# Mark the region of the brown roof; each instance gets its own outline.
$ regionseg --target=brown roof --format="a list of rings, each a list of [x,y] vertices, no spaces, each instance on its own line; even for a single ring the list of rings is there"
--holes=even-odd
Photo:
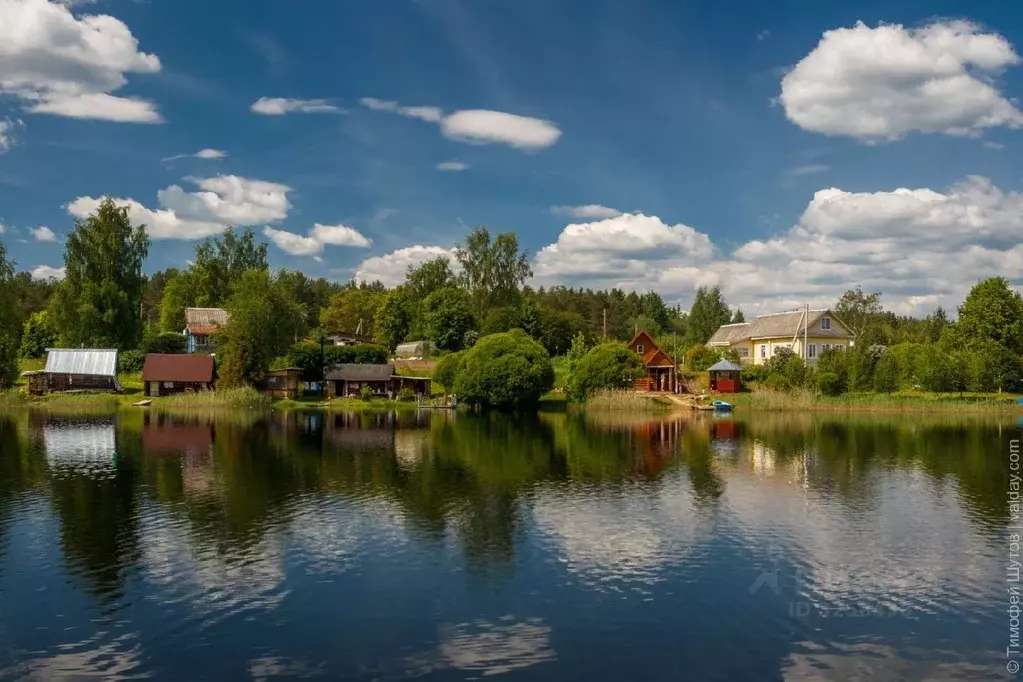
[[[188,332],[202,334],[207,334],[215,332],[218,327],[225,326],[228,322],[228,314],[226,310],[218,308],[185,308],[186,327]]]
[[[214,363],[212,356],[201,354],[147,354],[141,378],[144,382],[155,381],[169,381],[187,383],[208,383],[213,381]]]
[[[853,336],[828,309],[810,310],[808,323],[804,324],[804,311],[800,310],[759,316],[750,322],[721,326],[708,341],[708,345],[723,344],[733,344],[750,339],[763,338],[791,337],[802,333],[805,326],[810,336],[845,338]],[[832,319],[831,329],[825,330],[820,328],[819,319],[826,316]]]
[[[390,381],[395,369],[389,364],[357,364],[351,363],[335,365],[327,368],[325,378],[329,381],[344,381],[375,382]]]

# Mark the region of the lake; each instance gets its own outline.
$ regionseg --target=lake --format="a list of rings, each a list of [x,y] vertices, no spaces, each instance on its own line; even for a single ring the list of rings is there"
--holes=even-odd
[[[725,419],[689,414],[660,418],[555,413],[524,417],[433,412],[396,414],[299,413],[208,419],[174,418],[138,411],[108,418],[53,416],[32,412],[0,417],[0,679],[244,679],[439,680],[892,680],[1005,679],[1008,659],[1009,446],[1021,434],[1013,418],[975,421],[945,416],[852,416],[764,413]]]

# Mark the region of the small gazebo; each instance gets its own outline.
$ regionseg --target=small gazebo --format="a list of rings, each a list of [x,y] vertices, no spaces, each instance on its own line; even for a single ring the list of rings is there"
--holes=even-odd
[[[729,361],[723,360],[715,364],[709,368],[709,377],[711,390],[723,393],[738,393],[741,389],[741,381],[740,379],[741,367]]]

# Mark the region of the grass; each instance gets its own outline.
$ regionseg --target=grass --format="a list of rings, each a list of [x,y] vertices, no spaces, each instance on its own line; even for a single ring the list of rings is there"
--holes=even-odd
[[[1023,407],[1017,403],[1018,397],[1012,394],[981,394],[975,393],[953,394],[905,391],[889,394],[867,393],[851,393],[833,397],[822,396],[808,389],[781,391],[755,386],[752,392],[731,395],[725,399],[737,406],[754,410],[793,411],[811,410],[818,411],[849,411],[906,412],[941,411],[956,412],[1023,411]]]
[[[660,412],[670,409],[674,406],[671,401],[659,396],[646,395],[632,390],[605,390],[595,392],[588,398],[584,405],[585,411],[603,411]]]
[[[223,389],[180,394],[153,399],[153,407],[163,410],[177,411],[182,410],[206,410],[229,409],[243,410],[266,409],[271,408],[272,402],[270,398],[249,387],[243,388]]]

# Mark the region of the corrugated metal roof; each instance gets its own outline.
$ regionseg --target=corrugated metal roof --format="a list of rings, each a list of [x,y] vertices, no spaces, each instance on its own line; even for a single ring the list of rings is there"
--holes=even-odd
[[[118,350],[96,349],[48,349],[48,355],[45,369],[46,373],[61,374],[89,375],[117,377]]]
[[[350,364],[331,365],[326,371],[326,380],[331,381],[389,381],[394,372],[394,367],[390,364]]]
[[[190,329],[194,327],[209,328],[214,328],[228,324],[228,312],[220,308],[185,308],[185,312],[186,326]]]

